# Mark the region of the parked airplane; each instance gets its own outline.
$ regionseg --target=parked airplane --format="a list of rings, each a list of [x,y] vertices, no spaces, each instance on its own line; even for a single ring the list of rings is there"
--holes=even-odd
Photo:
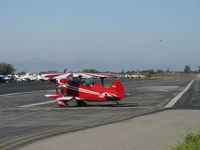
[[[6,83],[10,81],[11,77],[11,76],[6,75],[8,76],[4,75],[0,75],[0,83]]]
[[[17,81],[17,82],[26,81],[30,81],[28,82],[33,81],[42,81],[40,80],[45,81],[49,79],[47,78],[45,78],[44,75],[37,74],[33,74],[27,73],[24,75],[14,75],[14,76]]]

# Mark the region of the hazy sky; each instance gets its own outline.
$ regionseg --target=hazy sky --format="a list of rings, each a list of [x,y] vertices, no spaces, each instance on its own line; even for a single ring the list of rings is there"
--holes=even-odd
[[[160,69],[166,70],[168,66],[172,70],[183,70],[185,65],[189,65],[192,69],[197,70],[200,65],[200,0],[97,0],[4,0],[0,0],[0,62],[13,63],[18,71],[27,71],[31,72],[45,70],[62,70],[66,67],[70,70],[76,71],[88,68],[93,68],[104,71],[106,70],[115,71],[127,70]]]

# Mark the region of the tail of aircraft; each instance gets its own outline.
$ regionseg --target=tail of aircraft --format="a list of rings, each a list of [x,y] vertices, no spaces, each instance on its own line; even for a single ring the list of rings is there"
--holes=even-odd
[[[124,98],[124,87],[122,83],[118,81],[114,81],[116,82],[113,82],[112,86],[111,84],[110,87],[111,89],[115,90],[115,92],[118,98],[121,100]]]

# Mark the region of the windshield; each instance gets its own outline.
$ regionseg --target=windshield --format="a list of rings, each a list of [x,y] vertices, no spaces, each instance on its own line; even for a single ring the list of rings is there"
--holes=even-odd
[[[90,87],[92,87],[94,83],[94,80],[92,79],[84,78],[72,77],[74,78],[70,78],[70,81],[73,83],[80,84]]]

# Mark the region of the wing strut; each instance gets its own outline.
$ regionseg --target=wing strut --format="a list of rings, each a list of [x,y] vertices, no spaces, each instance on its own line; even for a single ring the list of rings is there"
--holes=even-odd
[[[104,81],[105,77],[100,77],[101,81],[101,85],[104,86]]]

